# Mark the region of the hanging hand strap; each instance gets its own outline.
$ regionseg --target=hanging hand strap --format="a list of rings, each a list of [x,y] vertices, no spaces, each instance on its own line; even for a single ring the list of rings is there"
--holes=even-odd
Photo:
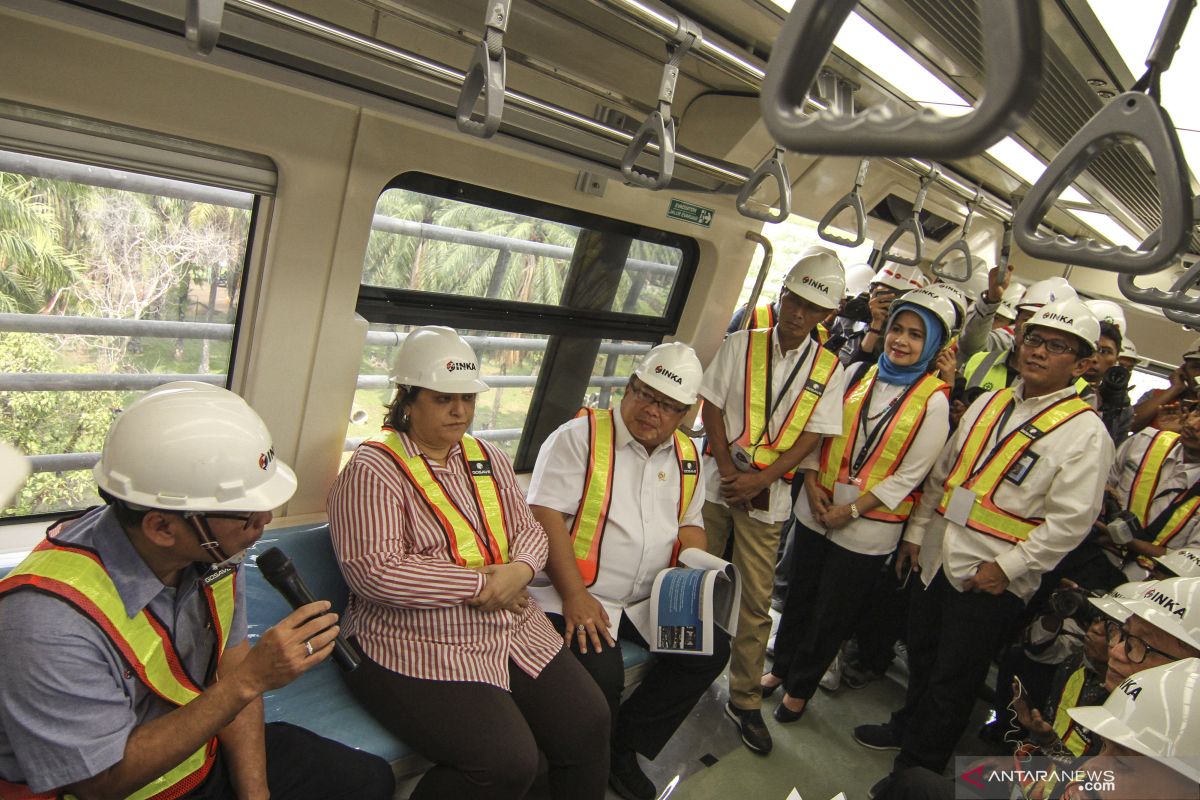
[[[510,16],[511,0],[487,0],[488,6],[484,23],[485,27],[484,37],[474,49],[471,61],[467,69],[458,101],[456,119],[460,131],[482,138],[489,138],[496,133],[501,123],[504,104],[506,80],[506,55],[503,45],[503,39]],[[483,106],[482,119],[475,113],[481,99]]]

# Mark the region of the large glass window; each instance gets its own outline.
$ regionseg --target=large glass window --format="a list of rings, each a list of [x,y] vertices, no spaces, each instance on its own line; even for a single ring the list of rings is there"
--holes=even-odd
[[[31,456],[34,473],[2,516],[11,517],[73,510],[98,502],[91,472],[113,417],[138,394],[171,380],[188,379],[226,386],[256,195],[251,193],[22,154],[0,152],[0,437]]]

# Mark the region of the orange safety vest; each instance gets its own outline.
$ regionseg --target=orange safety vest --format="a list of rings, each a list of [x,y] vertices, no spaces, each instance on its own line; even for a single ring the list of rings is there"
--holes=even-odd
[[[47,538],[0,582],[0,596],[20,590],[36,590],[59,597],[90,619],[106,636],[145,686],[171,705],[183,706],[200,696],[203,690],[184,670],[181,657],[160,622],[145,608],[131,619],[112,580],[96,553],[91,548]],[[204,781],[214,764],[218,742],[214,736],[170,771],[128,796],[127,800],[174,800],[192,791]],[[203,579],[203,592],[217,636],[217,664],[223,656],[234,615],[237,569],[230,567],[215,571]],[[0,780],[0,796],[7,800],[45,800],[74,797],[57,793],[33,793],[27,786]]]
[[[1143,528],[1150,523],[1149,516],[1151,504],[1156,495],[1162,475],[1162,468],[1170,453],[1178,443],[1180,434],[1168,431],[1158,431],[1152,438],[1144,453],[1131,486],[1128,510],[1136,516]]]
[[[589,453],[583,491],[570,534],[577,565],[586,586],[593,586],[598,576],[602,541],[612,499],[612,487],[615,463],[615,427],[611,410],[582,408],[575,417],[587,417]],[[674,450],[678,467],[680,484],[678,507],[678,521],[682,523],[695,492],[699,476],[699,457],[694,441],[677,429],[674,433]]]
[[[773,330],[753,330],[748,333],[744,391],[743,430],[733,442],[745,450],[757,468],[765,469],[776,461],[780,454],[792,447],[806,426],[839,362],[836,355],[824,348],[818,347],[811,368],[801,384],[802,388],[792,405],[786,420],[774,437],[770,436],[767,404],[771,382],[771,359]],[[794,475],[794,469],[783,477],[789,481]]]
[[[1078,415],[1094,411],[1088,403],[1076,395],[1061,399],[1002,439],[980,466],[976,467],[1003,414],[1014,401],[1012,388],[1005,388],[998,391],[990,398],[969,433],[958,458],[944,484],[944,493],[937,510],[944,515],[954,489],[961,486],[974,492],[977,497],[967,518],[967,528],[1013,543],[1024,542],[1031,531],[1045,520],[1039,518],[1028,518],[1002,508],[996,504],[994,495],[1005,476],[1016,465],[1032,444]]]
[[[877,366],[872,365],[846,394],[843,417],[843,434],[838,437],[827,437],[823,441],[818,479],[827,496],[832,497],[835,483],[846,483],[862,474],[859,493],[864,494],[892,475],[906,454],[923,422],[928,401],[936,393],[948,394],[948,386],[934,375],[925,375],[911,386],[900,399],[900,405],[877,440],[859,471],[851,476],[851,462],[861,427],[862,414],[866,412],[865,401],[877,379]],[[893,508],[881,507],[862,513],[863,517],[883,522],[902,523],[907,520],[920,496],[918,487]]]
[[[507,524],[488,456],[477,439],[467,434],[462,437],[460,454],[472,479],[476,509],[482,522],[483,531],[477,531],[465,513],[451,498],[445,487],[432,471],[423,455],[408,456],[399,435],[391,428],[384,428],[380,434],[365,441],[364,445],[378,448],[391,456],[404,476],[412,483],[445,532],[450,555],[458,565],[476,569],[489,564],[507,563],[509,559]]]

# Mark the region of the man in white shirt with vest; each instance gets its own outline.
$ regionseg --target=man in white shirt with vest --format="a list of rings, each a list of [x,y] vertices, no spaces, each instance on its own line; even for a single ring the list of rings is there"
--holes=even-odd
[[[1072,299],[1044,305],[1024,326],[1019,358],[1021,378],[1011,387],[982,395],[968,410],[932,470],[921,501],[906,530],[895,561],[898,573],[910,567],[919,571],[925,585],[911,595],[908,641],[910,676],[905,706],[885,725],[860,725],[853,733],[859,744],[876,749],[899,750],[893,771],[919,765],[940,773],[953,753],[992,658],[1047,572],[1083,540],[1100,511],[1105,483],[1113,458],[1113,445],[1097,413],[1074,392],[1073,383],[1087,369],[1099,335],[1099,322],[1081,301]]]
[[[810,338],[811,330],[843,299],[845,272],[836,254],[823,246],[806,249],[783,282],[777,323],[773,328],[741,331],[727,337],[706,372],[700,388],[708,447],[706,472],[707,494],[703,517],[709,552],[722,557],[732,537],[732,560],[742,576],[742,595],[738,626],[731,656],[729,716],[738,724],[744,744],[754,752],[768,754],[773,744],[760,712],[762,701],[759,685],[771,623],[769,605],[781,527],[789,515],[791,503],[790,479],[799,463],[824,437],[841,434],[843,373],[837,358]]]
[[[537,576],[528,589],[608,698],[613,723],[610,785],[628,800],[653,800],[657,789],[641,770],[636,754],[654,759],[703,694],[724,669],[729,655],[729,636],[716,627],[712,655],[658,655],[646,677],[623,705],[620,701],[625,682],[620,639],[647,646],[623,609],[649,598],[655,578],[683,548],[705,548],[702,510],[705,494],[697,445],[676,428],[697,398],[703,368],[691,347],[679,341],[653,347],[631,376],[617,412],[588,408],[552,433],[540,450],[528,494],[530,507],[547,532],[550,548],[545,574]]]

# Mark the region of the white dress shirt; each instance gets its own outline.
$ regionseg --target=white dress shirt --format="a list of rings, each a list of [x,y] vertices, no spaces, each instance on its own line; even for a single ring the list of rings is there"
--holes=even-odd
[[[741,435],[744,422],[746,358],[750,331],[738,331],[725,339],[712,362],[705,371],[699,393],[705,401],[723,409],[726,437],[731,443]],[[800,366],[793,381],[769,421],[769,436],[775,436],[786,421],[817,356],[819,345],[810,338],[785,353],[779,348],[778,337],[772,335],[771,370],[771,385],[767,406],[768,410],[774,405],[778,394],[799,361]],[[825,435],[841,435],[844,370],[839,363],[835,369],[804,430]],[[765,523],[781,523],[789,517],[791,502],[790,485],[778,479],[770,487],[768,510],[752,510],[749,516]],[[720,492],[720,477],[715,460],[710,456],[705,456],[708,500],[725,505]]]
[[[1038,588],[1041,577],[1086,537],[1101,508],[1105,483],[1114,458],[1113,444],[1099,417],[1093,413],[1080,413],[1032,443],[1026,452],[1037,456],[1019,485],[1003,478],[994,495],[997,506],[1026,517],[1045,519],[1018,545],[947,521],[936,509],[942,497],[944,483],[979,416],[994,392],[982,394],[965,412],[956,431],[939,456],[926,483],[924,494],[902,538],[921,546],[920,563],[922,578],[927,585],[942,568],[950,584],[959,590],[983,563],[996,561],[1010,581],[1008,590],[1026,602]],[[1074,386],[1028,400],[1023,398],[1023,380],[1013,383],[1015,405],[1002,431],[998,425],[984,448],[984,458],[996,441],[1060,400],[1075,394]]]
[[[615,637],[623,608],[650,597],[655,576],[668,566],[681,525],[703,528],[702,508],[705,498],[703,470],[681,524],[679,519],[680,475],[672,437],[650,453],[631,436],[617,408],[613,410],[615,447],[611,500],[599,555],[599,566],[596,581],[588,590],[604,607],[610,619],[610,633]],[[569,531],[582,499],[589,455],[589,430],[587,418],[576,418],[562,425],[548,437],[539,452],[528,493],[528,502],[569,515],[566,524]],[[546,612],[562,614],[562,602],[548,575],[541,571],[527,588],[530,594]]]

